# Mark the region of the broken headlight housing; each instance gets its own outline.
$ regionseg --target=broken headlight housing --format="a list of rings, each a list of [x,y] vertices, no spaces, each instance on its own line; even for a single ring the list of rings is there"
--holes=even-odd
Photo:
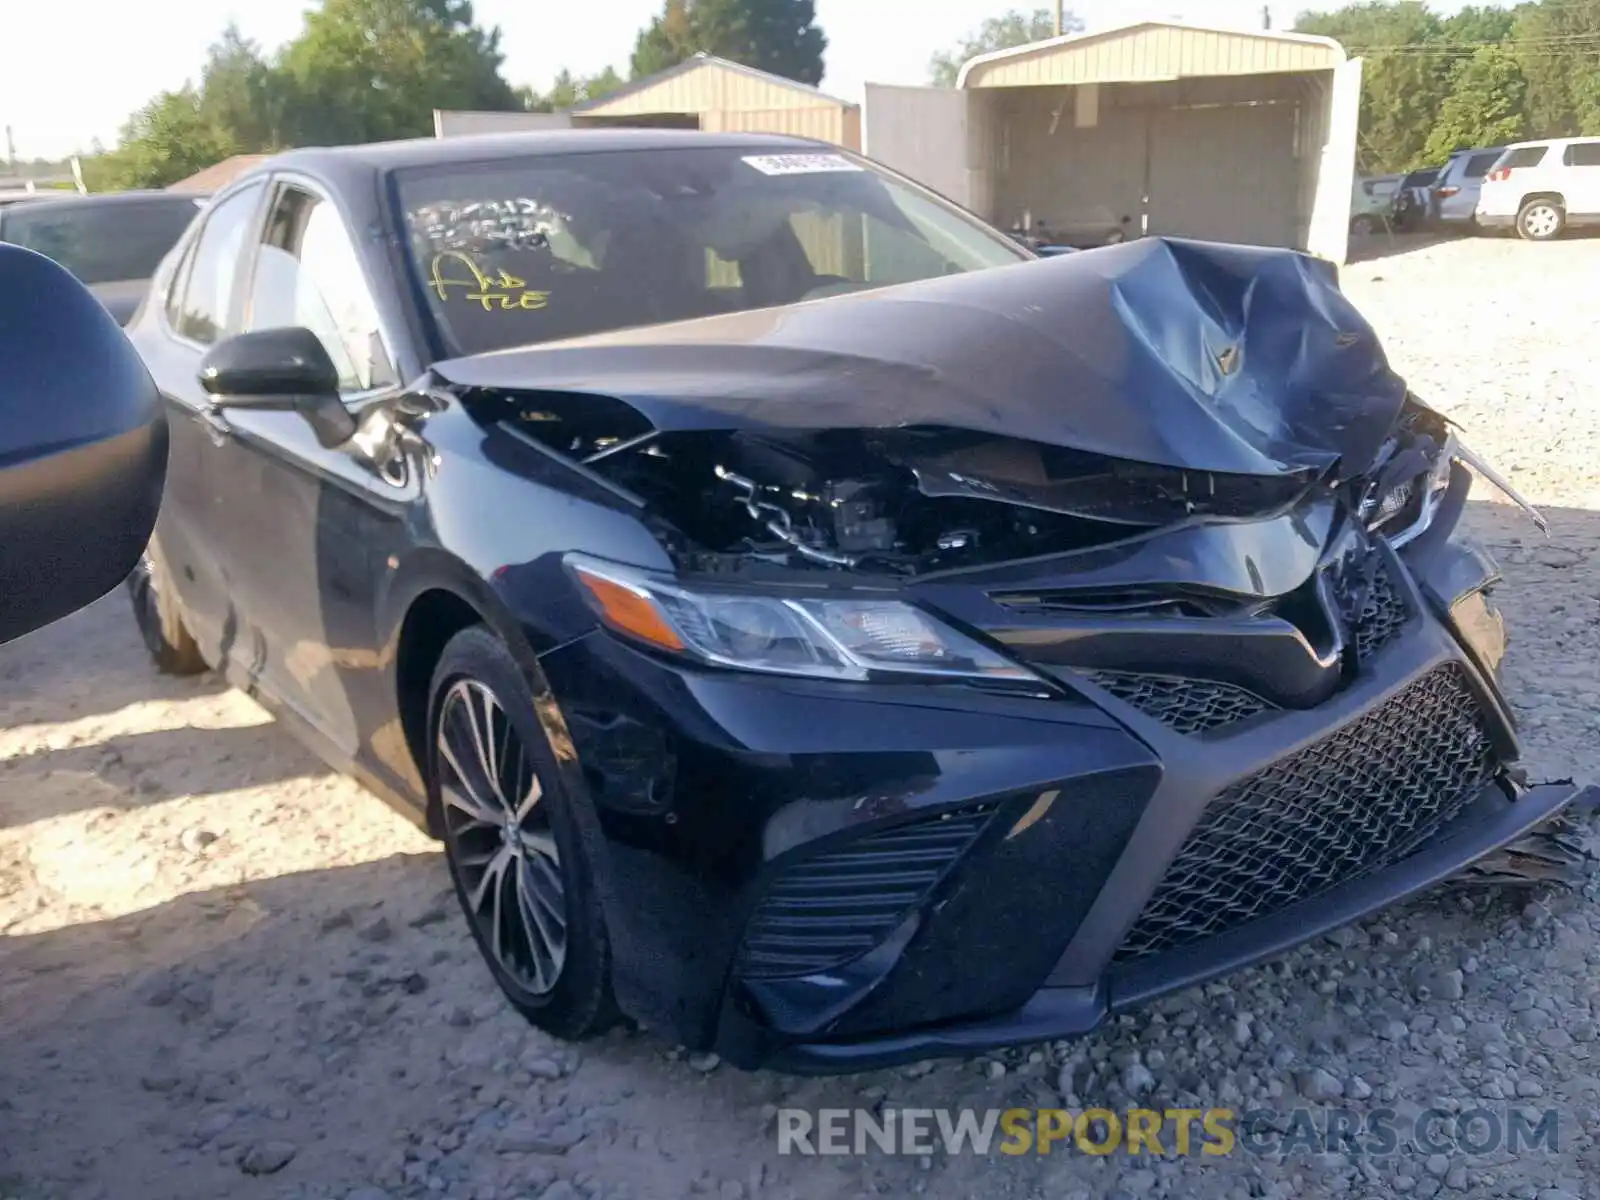
[[[908,604],[887,598],[799,598],[757,593],[722,593],[688,588],[673,580],[571,553],[564,560],[590,606],[609,629],[656,649],[714,666],[773,674],[851,681],[904,677],[1039,685],[1041,681],[1028,670]]]
[[[1427,471],[1394,487],[1370,504],[1366,512],[1369,531],[1385,535],[1396,550],[1414,540],[1429,528],[1449,487],[1454,467],[1459,462],[1487,481],[1526,512],[1541,530],[1548,533],[1547,523],[1540,513],[1490,464],[1468,446],[1452,431]]]
[[[1426,471],[1415,477],[1401,481],[1380,497],[1375,497],[1367,515],[1369,531],[1385,535],[1393,547],[1398,549],[1418,537],[1429,528],[1449,486],[1456,457],[1457,444],[1452,434]]]

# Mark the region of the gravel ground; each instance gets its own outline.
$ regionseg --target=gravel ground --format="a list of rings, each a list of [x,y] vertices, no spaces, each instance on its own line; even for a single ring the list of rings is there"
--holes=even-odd
[[[416,830],[300,749],[248,699],[208,683],[161,681],[146,667],[121,595],[0,652],[0,1197],[30,1200],[398,1199],[776,1197],[1189,1197],[1458,1196],[1569,1200],[1597,1194],[1600,1105],[1600,912],[1596,893],[1503,898],[1434,895],[1255,971],[1173,998],[1095,1038],[993,1058],[816,1082],[737,1072],[632,1032],[574,1051],[527,1028],[500,1003],[453,907],[439,854]],[[1600,413],[1589,385],[1600,340],[1600,241],[1538,246],[1496,240],[1413,247],[1345,270],[1347,288],[1386,335],[1398,367],[1464,424],[1470,440],[1552,517],[1549,542],[1506,507],[1480,499],[1470,519],[1508,572],[1501,596],[1515,639],[1507,670],[1535,776],[1600,778],[1600,566]],[[1390,1109],[1556,1110],[1559,1144],[1518,1154],[1081,1155],[802,1158],[777,1155],[773,1107],[1031,1107],[1060,1106]]]

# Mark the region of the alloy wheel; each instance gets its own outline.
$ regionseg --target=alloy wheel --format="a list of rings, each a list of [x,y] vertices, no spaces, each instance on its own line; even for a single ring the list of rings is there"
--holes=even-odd
[[[543,800],[543,788],[521,739],[491,689],[471,678],[452,683],[440,706],[436,742],[443,823],[469,913],[499,965],[531,994],[548,995],[558,983],[567,955],[567,916],[560,855]]]

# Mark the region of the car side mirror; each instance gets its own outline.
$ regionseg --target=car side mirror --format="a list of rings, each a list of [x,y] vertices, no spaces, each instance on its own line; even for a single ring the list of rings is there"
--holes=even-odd
[[[57,263],[30,250],[0,243],[0,644],[65,616],[112,590],[131,573],[148,543],[158,513],[167,467],[168,431],[159,391],[120,326],[88,289]]]
[[[321,340],[305,327],[285,327],[252,331],[231,336],[211,347],[202,358],[198,378],[214,409],[247,408],[297,411],[313,428],[321,445],[330,449],[347,443],[357,430],[356,420],[340,400],[338,371]]]

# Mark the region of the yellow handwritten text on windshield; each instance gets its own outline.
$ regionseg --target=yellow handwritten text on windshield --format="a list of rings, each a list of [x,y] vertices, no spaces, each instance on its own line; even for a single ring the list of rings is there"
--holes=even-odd
[[[528,290],[525,281],[502,269],[488,275],[466,254],[459,251],[445,251],[434,255],[430,272],[430,285],[442,303],[456,298],[480,304],[484,311],[522,311],[544,309],[549,301],[550,293],[546,291]]]

